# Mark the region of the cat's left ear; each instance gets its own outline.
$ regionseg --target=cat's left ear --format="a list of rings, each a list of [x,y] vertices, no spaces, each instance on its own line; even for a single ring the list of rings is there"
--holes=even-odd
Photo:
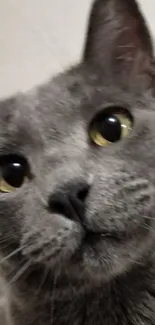
[[[109,68],[111,73],[123,73],[127,78],[133,74],[133,77],[140,76],[145,82],[145,86],[150,84],[150,76],[153,63],[153,48],[150,35],[144,19],[135,0],[96,0],[94,3],[90,19],[84,56],[84,60],[92,65],[93,64],[99,67],[102,71]]]

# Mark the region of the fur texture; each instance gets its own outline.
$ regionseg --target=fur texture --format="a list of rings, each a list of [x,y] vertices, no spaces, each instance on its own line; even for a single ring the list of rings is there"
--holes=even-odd
[[[0,237],[1,271],[6,284],[8,322],[12,325],[149,325],[155,324],[155,258],[154,254],[155,236],[155,174],[154,170],[155,152],[155,109],[153,53],[149,32],[134,0],[96,0],[92,9],[83,61],[77,66],[51,80],[46,84],[25,95],[21,94],[0,103],[0,159],[11,154],[23,156],[28,162],[31,177],[18,189],[10,193],[0,193]],[[90,141],[88,129],[93,117],[109,107],[120,107],[128,111],[133,120],[133,130],[128,137],[106,147],[99,147]]]

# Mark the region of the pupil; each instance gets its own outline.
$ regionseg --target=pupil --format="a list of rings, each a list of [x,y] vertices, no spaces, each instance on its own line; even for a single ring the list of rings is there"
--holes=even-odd
[[[25,171],[24,166],[23,166],[19,163],[11,163],[5,166],[4,165],[3,173],[3,177],[8,184],[12,186],[17,188],[21,186],[23,182],[25,174]]]
[[[100,132],[103,137],[108,141],[111,142],[115,142],[119,140],[120,140],[121,136],[121,125],[119,120],[116,116],[112,115],[109,116],[108,115],[100,125]]]

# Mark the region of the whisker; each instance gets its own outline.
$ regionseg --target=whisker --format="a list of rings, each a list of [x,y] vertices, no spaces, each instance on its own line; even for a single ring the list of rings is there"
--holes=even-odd
[[[36,295],[38,295],[42,288],[47,278],[49,271],[49,270],[50,269],[46,268],[43,274],[43,276],[38,289],[36,292]]]
[[[12,243],[13,241],[12,239],[11,242],[9,237],[6,237],[0,240],[0,244],[4,242]]]
[[[154,220],[155,220],[155,217],[145,216],[145,219]]]
[[[24,246],[20,247],[15,250],[3,258],[0,262],[1,265],[4,261],[6,261],[10,258],[17,254],[21,251],[22,251],[23,247]]]
[[[17,281],[26,271],[30,267],[31,263],[29,260],[28,262],[23,265],[15,275],[16,276],[13,276],[9,283],[10,284],[11,284]]]
[[[54,305],[55,291],[57,282],[58,274],[56,271],[54,275],[53,288],[53,292],[52,297],[53,301],[51,311],[51,319],[52,323],[51,321],[52,325],[54,322]]]
[[[142,266],[143,265],[143,261],[141,261],[141,262],[134,259],[129,258],[129,260],[128,258],[129,262],[133,262],[131,263]]]
[[[145,224],[141,226],[143,228],[147,230],[151,230],[151,231],[155,232],[155,229],[147,224]]]
[[[2,243],[8,240],[8,238],[4,238],[0,240],[0,243]]]

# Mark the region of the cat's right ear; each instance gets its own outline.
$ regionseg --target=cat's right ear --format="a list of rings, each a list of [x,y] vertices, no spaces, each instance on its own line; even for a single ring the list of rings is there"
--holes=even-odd
[[[151,38],[143,17],[135,0],[96,0],[94,3],[90,19],[87,39],[84,56],[84,61],[99,67],[101,71],[106,68],[109,69],[112,73],[124,71],[123,72],[127,77],[133,70],[135,79],[135,74],[142,77],[147,85],[150,80],[150,75],[153,59],[153,52]]]

